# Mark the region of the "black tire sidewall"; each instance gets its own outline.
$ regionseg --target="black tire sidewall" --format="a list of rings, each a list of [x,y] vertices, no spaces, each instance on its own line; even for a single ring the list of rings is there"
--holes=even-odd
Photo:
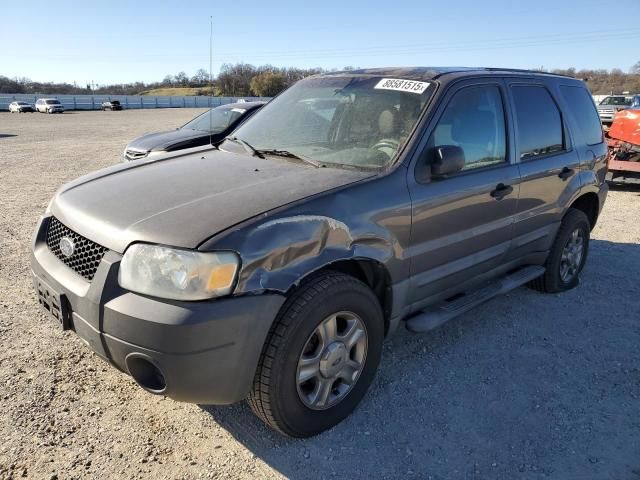
[[[283,348],[274,361],[273,372],[276,372],[272,386],[272,404],[275,416],[282,422],[286,424],[289,430],[300,436],[313,435],[333,426],[348,416],[355,408],[365,394],[375,375],[381,357],[384,329],[382,314],[378,301],[370,290],[362,284],[360,288],[341,290],[339,285],[334,285],[315,297],[301,310],[295,313],[296,322],[285,338]],[[320,322],[329,316],[341,311],[351,311],[360,317],[366,330],[368,344],[365,365],[356,383],[344,399],[334,406],[324,410],[314,410],[307,407],[299,398],[296,381],[298,359],[308,339]]]
[[[579,276],[586,263],[588,255],[590,239],[590,227],[588,219],[582,211],[573,209],[568,212],[564,219],[553,246],[550,260],[547,264],[547,281],[552,291],[560,292],[574,288],[579,284]],[[582,230],[584,241],[584,247],[582,259],[577,273],[571,281],[565,282],[561,279],[560,270],[561,259],[562,253],[572,232],[579,228]]]

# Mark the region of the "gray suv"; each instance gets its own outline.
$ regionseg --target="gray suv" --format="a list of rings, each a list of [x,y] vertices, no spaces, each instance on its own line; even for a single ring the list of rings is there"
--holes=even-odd
[[[633,100],[634,97],[627,95],[612,95],[604,98],[597,107],[597,110],[602,124],[607,125],[612,125],[615,115],[618,111],[623,110],[632,106]]]
[[[588,255],[589,237],[606,198],[606,146],[595,106],[584,82],[564,76],[504,69],[389,68],[340,72],[303,79],[261,109],[213,151],[159,162],[123,164],[90,174],[59,189],[37,226],[33,242],[32,269],[38,300],[63,329],[73,330],[91,349],[151,393],[200,404],[226,404],[246,399],[259,418],[286,435],[302,437],[316,434],[340,422],[357,406],[371,384],[380,360],[383,340],[401,324],[415,332],[425,332],[497,295],[525,284],[542,292],[559,292],[575,287]]]

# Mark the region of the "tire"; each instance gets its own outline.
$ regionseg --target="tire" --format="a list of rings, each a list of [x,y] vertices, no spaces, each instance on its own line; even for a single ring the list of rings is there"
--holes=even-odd
[[[282,307],[269,332],[258,365],[252,390],[247,400],[253,412],[268,425],[285,435],[293,437],[310,437],[336,425],[349,415],[356,407],[365,394],[374,377],[380,360],[384,335],[384,323],[382,310],[377,298],[365,284],[354,278],[337,272],[330,272],[313,276],[298,287]],[[362,328],[358,335],[358,350],[364,343],[364,357],[360,353],[359,360],[353,360],[356,347],[345,347],[347,340],[342,346],[341,357],[334,362],[333,357],[328,357],[330,348],[343,342],[336,341],[329,344],[323,341],[316,342],[318,351],[317,358],[324,358],[318,364],[330,369],[343,364],[361,361],[361,371],[351,373],[350,387],[341,378],[327,380],[321,372],[306,383],[299,384],[299,364],[307,353],[310,343],[314,343],[319,327],[337,315],[336,325],[347,322],[339,315],[345,315]],[[326,404],[316,408],[311,407],[306,403],[313,393],[307,394],[304,388],[313,386],[314,381],[319,392],[321,384],[329,385]],[[353,331],[351,327],[345,327],[345,338]],[[333,331],[340,336],[340,326]]]
[[[578,209],[570,208],[563,219],[548,257],[545,263],[546,270],[543,275],[529,283],[529,287],[541,292],[550,293],[555,293],[565,291],[576,287],[579,283],[579,275],[585,265],[588,255],[590,230],[590,223],[585,213]],[[563,278],[563,254],[576,230],[582,238],[582,252],[578,261],[576,261],[575,273],[568,278]]]

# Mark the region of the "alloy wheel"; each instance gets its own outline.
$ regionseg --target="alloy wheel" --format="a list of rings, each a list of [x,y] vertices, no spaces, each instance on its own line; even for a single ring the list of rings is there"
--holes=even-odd
[[[583,230],[577,227],[571,234],[562,252],[560,264],[560,274],[561,280],[565,283],[569,283],[578,275],[584,254],[584,248],[585,242]]]
[[[316,328],[307,340],[298,361],[296,384],[300,400],[308,407],[315,410],[324,410],[335,405],[345,398],[357,381],[365,364],[368,343],[366,330],[362,321],[355,313],[345,311],[334,314],[324,319]]]

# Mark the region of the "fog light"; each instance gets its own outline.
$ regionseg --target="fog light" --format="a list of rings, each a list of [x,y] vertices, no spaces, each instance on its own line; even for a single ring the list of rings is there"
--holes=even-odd
[[[166,382],[164,376],[158,367],[151,362],[145,355],[137,353],[132,353],[127,356],[125,362],[129,373],[140,386],[151,393],[156,394],[162,394],[166,389]]]

